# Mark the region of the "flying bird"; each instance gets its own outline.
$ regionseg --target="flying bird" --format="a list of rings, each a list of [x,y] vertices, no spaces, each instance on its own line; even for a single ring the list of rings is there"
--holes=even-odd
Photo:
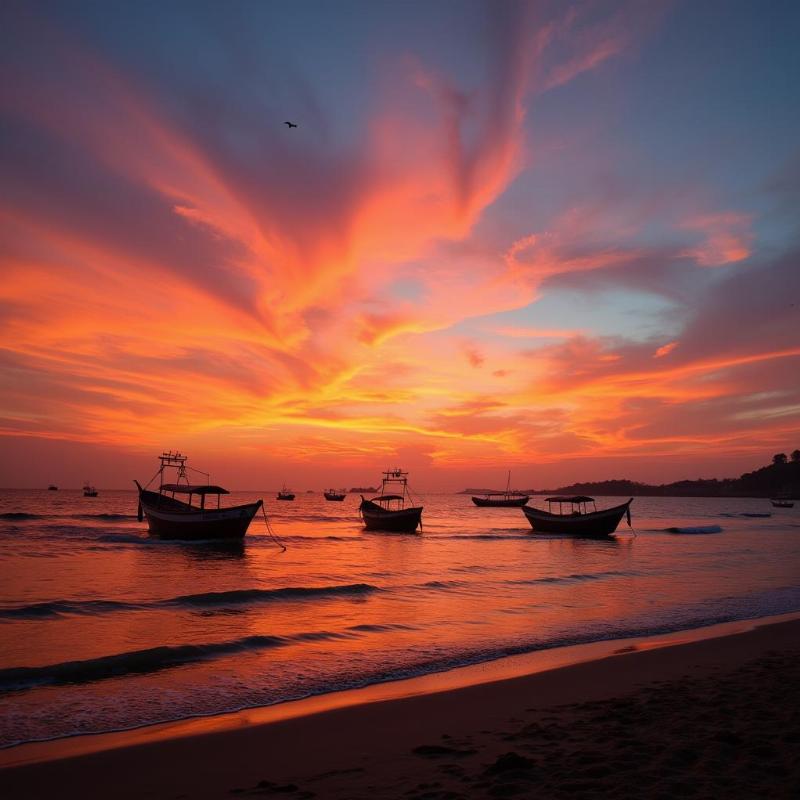
[[[297,124],[295,124],[289,121],[285,121],[285,123],[290,129],[298,127]]]

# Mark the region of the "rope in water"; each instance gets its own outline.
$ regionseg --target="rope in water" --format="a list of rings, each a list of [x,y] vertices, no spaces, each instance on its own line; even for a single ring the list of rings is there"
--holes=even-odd
[[[282,549],[282,552],[286,552],[287,548],[281,541],[272,529],[267,516],[265,510],[263,503],[262,502],[261,509],[266,528],[270,537],[274,543]]]
[[[634,538],[638,538],[638,533],[632,524],[631,519],[630,507],[629,506],[626,512],[628,526],[632,533]]]

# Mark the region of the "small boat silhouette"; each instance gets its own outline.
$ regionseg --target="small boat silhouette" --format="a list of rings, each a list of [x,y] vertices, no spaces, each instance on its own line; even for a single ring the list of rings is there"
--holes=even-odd
[[[295,494],[290,490],[286,488],[285,483],[284,485],[277,495],[277,500],[288,501],[293,501],[295,498]]]
[[[164,539],[199,540],[207,539],[222,540],[239,540],[244,537],[251,521],[263,504],[262,500],[247,504],[224,508],[220,508],[220,495],[230,493],[220,486],[205,484],[190,484],[186,472],[187,456],[169,451],[159,456],[161,464],[156,476],[159,480],[159,491],[151,491],[141,486],[138,481],[134,481],[139,491],[138,520],[146,517],[150,533]],[[168,467],[177,470],[176,483],[164,483],[164,472]],[[206,508],[207,496],[217,496],[217,508]],[[191,504],[193,495],[201,498],[199,507]],[[187,502],[175,499],[176,494],[189,496]]]
[[[623,517],[627,515],[628,526],[631,525],[630,508],[633,498],[618,506],[597,511],[594,498],[584,496],[566,497],[558,496],[545,499],[550,510],[556,503],[560,509],[557,514],[551,510],[546,511],[529,506],[523,506],[522,510],[536,533],[557,533],[598,538],[608,536],[615,532]],[[587,511],[587,503],[593,504],[594,511]],[[571,510],[564,513],[562,510],[566,504]]]
[[[472,497],[472,501],[476,506],[483,507],[520,507],[526,505],[530,496],[518,491],[514,491],[510,489],[510,471],[509,469],[507,480],[507,486],[504,492],[486,492],[483,497]]]
[[[394,532],[415,532],[417,528],[421,526],[422,507],[406,507],[406,501],[410,501],[407,483],[408,473],[397,468],[385,472],[382,481],[381,494],[368,500],[363,495],[359,510],[366,529]],[[386,494],[386,488],[393,485],[398,485],[402,487],[402,494]]]

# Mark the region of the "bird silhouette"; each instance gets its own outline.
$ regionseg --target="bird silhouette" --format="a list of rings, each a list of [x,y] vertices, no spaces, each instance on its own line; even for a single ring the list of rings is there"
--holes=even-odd
[[[297,124],[295,124],[289,121],[285,121],[285,123],[284,124],[288,126],[289,129],[298,127]]]

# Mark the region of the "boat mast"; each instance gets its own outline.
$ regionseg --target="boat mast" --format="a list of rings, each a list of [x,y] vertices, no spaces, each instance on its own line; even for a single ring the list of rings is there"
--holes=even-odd
[[[188,458],[179,452],[169,451],[165,453],[162,453],[159,457],[161,463],[159,471],[160,482],[160,486],[164,484],[164,472],[165,468],[170,467],[176,468],[177,474],[176,484],[180,483],[182,478],[187,486],[189,483],[185,464]]]
[[[401,484],[403,488],[402,495],[404,501],[408,500],[410,502],[407,490],[407,472],[403,472],[399,467],[385,472],[382,482],[381,495],[386,495],[386,485],[397,483]]]

